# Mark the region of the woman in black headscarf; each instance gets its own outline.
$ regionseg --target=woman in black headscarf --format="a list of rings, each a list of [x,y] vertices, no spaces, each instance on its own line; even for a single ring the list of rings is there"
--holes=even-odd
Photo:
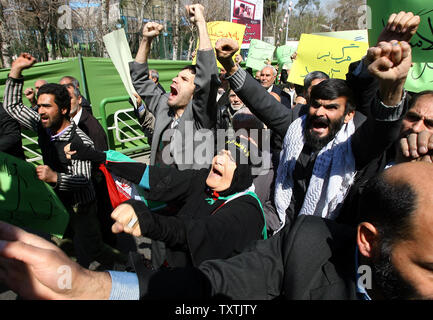
[[[183,203],[176,215],[167,216],[150,211],[143,201],[129,200],[119,205],[112,213],[112,218],[116,221],[112,228],[115,233],[124,232],[137,236],[143,236],[164,242],[166,248],[164,265],[171,267],[196,266],[205,260],[220,258],[228,258],[241,252],[251,241],[267,237],[266,225],[261,204],[254,191],[250,159],[250,149],[253,145],[245,139],[239,138],[226,141],[225,148],[213,158],[211,169],[181,170],[151,166],[140,163],[106,161],[105,153],[100,153],[82,146],[72,144],[70,149],[78,151],[73,157],[103,163],[109,171],[138,185],[144,189],[144,195],[147,200]]]

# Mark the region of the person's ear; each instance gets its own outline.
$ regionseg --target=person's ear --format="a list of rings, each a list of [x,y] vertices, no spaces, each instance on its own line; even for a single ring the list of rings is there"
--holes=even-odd
[[[81,107],[82,101],[82,96],[80,95],[78,99],[78,102]]]
[[[376,252],[378,249],[379,237],[379,233],[375,226],[368,222],[363,222],[358,225],[357,230],[357,243],[360,254],[367,258],[371,258],[375,256]]]
[[[355,114],[355,110],[354,110],[350,112],[345,116],[344,121],[345,124],[349,123],[353,118]]]

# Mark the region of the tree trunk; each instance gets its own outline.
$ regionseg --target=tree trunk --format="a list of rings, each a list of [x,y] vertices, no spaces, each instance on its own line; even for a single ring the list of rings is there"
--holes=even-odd
[[[172,28],[173,28],[173,55],[172,60],[177,60],[177,58],[179,47],[179,1],[177,0],[173,0],[174,4],[174,24]]]

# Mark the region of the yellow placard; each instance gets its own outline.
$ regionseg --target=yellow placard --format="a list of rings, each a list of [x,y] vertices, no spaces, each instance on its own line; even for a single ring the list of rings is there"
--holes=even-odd
[[[234,40],[238,42],[239,48],[241,48],[245,32],[246,26],[242,24],[233,23],[225,21],[214,21],[207,23],[207,29],[212,46],[214,49],[216,43],[218,39],[225,38],[229,38]],[[223,68],[221,64],[217,60],[217,65],[219,68]],[[194,58],[193,63],[194,65],[196,62],[196,58]],[[240,49],[234,56],[240,53]],[[199,44],[197,43],[197,49]]]
[[[346,79],[346,75],[350,64],[361,59],[367,53],[368,47],[368,43],[327,37],[307,34],[302,33],[297,52],[297,56],[289,75],[288,81],[296,84],[303,85],[304,79],[307,74],[313,71],[321,71],[327,73],[331,78]]]

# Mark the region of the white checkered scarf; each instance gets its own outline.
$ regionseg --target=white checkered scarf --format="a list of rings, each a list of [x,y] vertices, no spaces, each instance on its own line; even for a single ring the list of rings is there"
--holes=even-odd
[[[324,218],[333,219],[337,217],[343,201],[350,187],[353,183],[354,177],[356,173],[355,168],[355,161],[351,146],[351,137],[355,130],[355,126],[352,119],[349,123],[343,125],[333,140],[328,143],[319,153],[315,162],[312,175],[301,210],[299,214],[320,216]],[[297,160],[304,146],[304,130],[306,122],[306,115],[292,122],[286,134],[280,156],[280,161],[277,173],[275,189],[275,200],[276,208],[282,224],[278,231],[284,226],[286,211],[292,198],[293,180],[293,174]]]

